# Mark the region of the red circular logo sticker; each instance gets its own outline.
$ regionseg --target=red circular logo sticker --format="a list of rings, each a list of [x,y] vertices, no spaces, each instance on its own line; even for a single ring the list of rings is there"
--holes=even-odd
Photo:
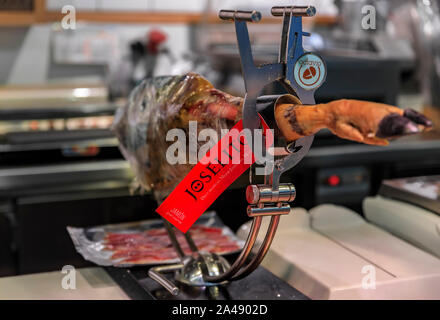
[[[315,54],[311,53],[306,53],[300,57],[295,64],[294,69],[294,74],[295,80],[299,86],[307,90],[317,89],[322,84],[325,79],[326,73],[326,67],[324,62],[322,58]]]

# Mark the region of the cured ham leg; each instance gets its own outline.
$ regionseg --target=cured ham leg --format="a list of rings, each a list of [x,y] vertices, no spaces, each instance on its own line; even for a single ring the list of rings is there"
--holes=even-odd
[[[341,138],[374,145],[388,145],[388,139],[429,130],[432,128],[432,122],[422,114],[410,109],[403,110],[396,107],[384,104],[355,100],[349,100],[345,99],[333,101],[329,103],[308,106],[302,105],[298,99],[291,97],[297,103],[280,103],[275,106],[275,119],[280,130],[286,139],[290,142],[315,133],[322,129],[327,128],[333,133]]]
[[[168,195],[195,164],[187,159],[197,159],[199,148],[205,142],[198,142],[197,146],[192,148],[186,140],[179,145],[187,156],[185,161],[170,163],[167,158],[170,145],[174,143],[173,138],[166,139],[172,128],[177,128],[186,131],[186,137],[190,137],[190,121],[197,121],[197,137],[201,130],[207,128],[214,129],[220,136],[222,129],[232,128],[242,117],[243,98],[235,97],[214,88],[212,84],[198,74],[190,73],[183,76],[163,77],[147,79],[134,89],[126,106],[119,109],[115,117],[113,129],[120,142],[120,149],[135,171],[137,179],[144,189],[152,189],[159,201]],[[396,107],[383,104],[353,100],[339,100],[324,104],[305,106],[297,99],[289,95],[279,99],[275,108],[275,119],[282,134],[289,142],[314,133],[324,128],[330,129],[333,133],[342,138],[369,144],[384,145],[388,143],[387,139],[431,129],[432,124],[427,118],[413,110],[402,110]]]

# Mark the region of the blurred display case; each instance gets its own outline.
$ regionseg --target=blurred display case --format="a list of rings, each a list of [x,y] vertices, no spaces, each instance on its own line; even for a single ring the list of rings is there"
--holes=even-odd
[[[32,0],[10,1],[11,0],[0,0],[0,11],[32,11],[34,7],[34,1]]]

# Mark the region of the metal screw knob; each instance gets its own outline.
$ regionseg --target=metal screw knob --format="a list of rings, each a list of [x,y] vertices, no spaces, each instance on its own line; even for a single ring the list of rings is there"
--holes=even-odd
[[[290,183],[286,183],[284,184],[280,184],[278,190],[274,191],[271,186],[265,185],[249,185],[246,190],[246,198],[249,204],[268,203],[286,202],[290,202],[294,200],[296,195],[296,191],[294,185]]]
[[[315,15],[316,13],[316,8],[313,6],[276,6],[271,8],[271,14],[274,16],[283,16],[285,12],[286,13],[290,13],[294,16],[311,17]]]
[[[239,21],[258,22],[260,21],[262,16],[260,12],[255,10],[251,11],[226,10],[221,10],[219,13],[219,18],[223,20],[233,21],[235,20]]]

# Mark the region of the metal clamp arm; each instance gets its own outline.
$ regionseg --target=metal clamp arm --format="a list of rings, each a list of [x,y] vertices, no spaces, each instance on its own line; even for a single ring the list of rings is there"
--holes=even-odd
[[[279,79],[283,76],[284,70],[282,65],[278,63],[274,64],[270,64],[258,67],[255,66],[247,25],[245,21],[235,20],[236,33],[242,68],[242,73],[244,81],[246,93],[243,109],[243,124],[244,128],[253,129],[259,128],[260,124],[260,120],[256,108],[257,98],[264,86]]]
[[[178,295],[180,290],[179,289],[175,284],[166,278],[163,274],[164,273],[168,273],[173,272],[182,268],[184,264],[176,264],[172,265],[168,265],[153,267],[149,269],[148,274],[152,279],[156,281],[160,284],[173,295]]]

